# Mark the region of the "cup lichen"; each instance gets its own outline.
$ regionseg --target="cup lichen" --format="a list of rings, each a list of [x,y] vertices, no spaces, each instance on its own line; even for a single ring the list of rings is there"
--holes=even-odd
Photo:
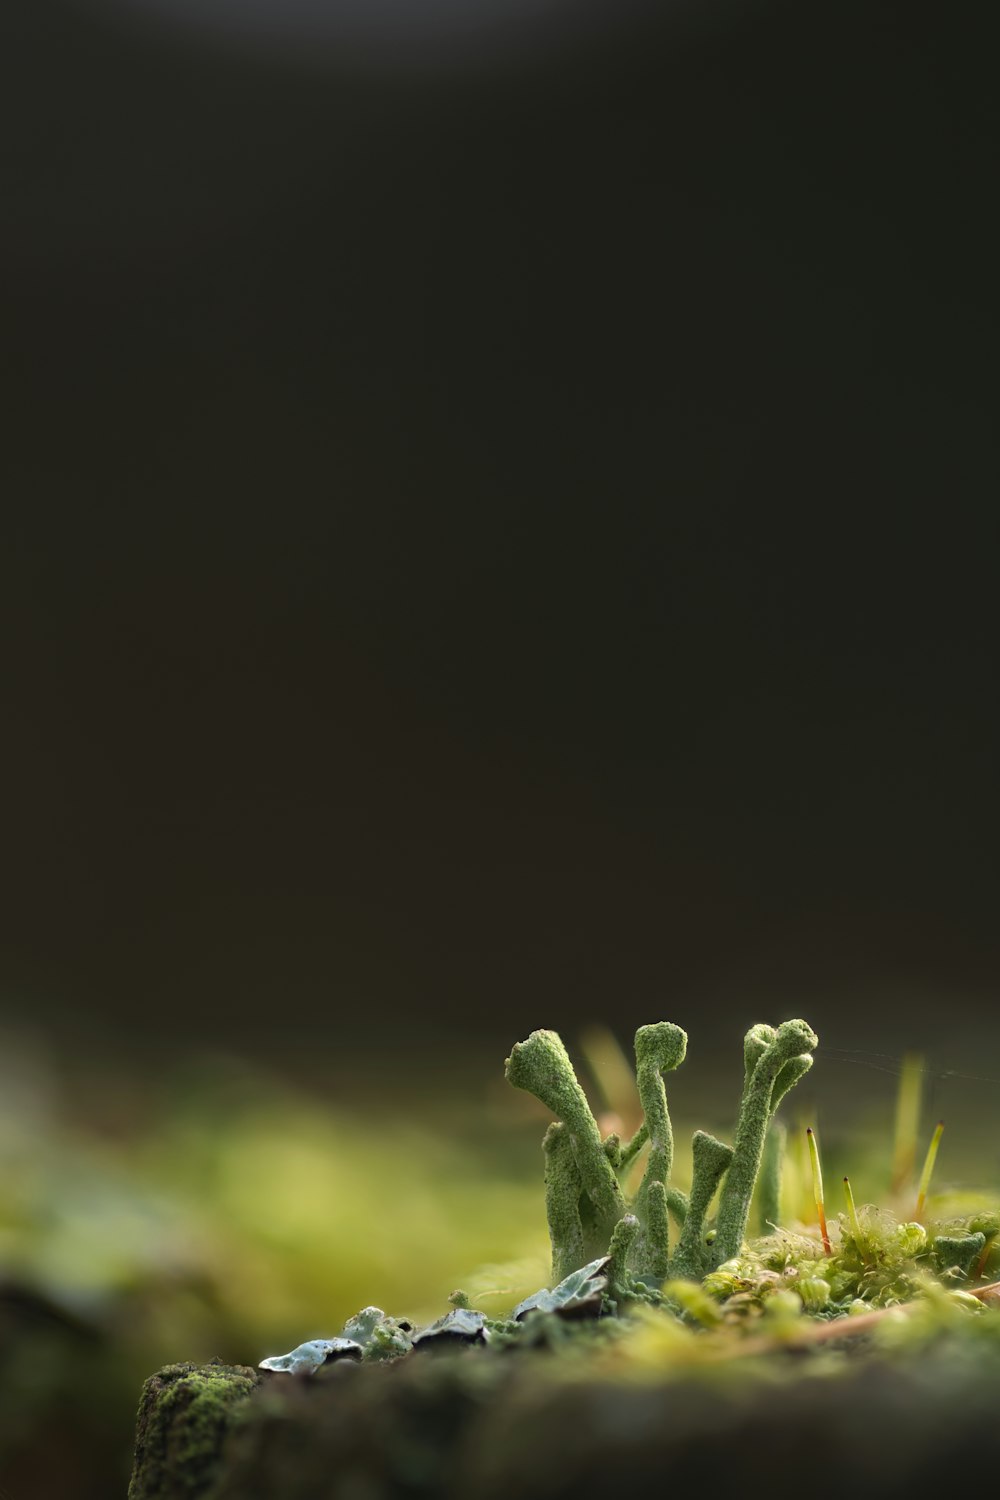
[[[609,1247],[626,1214],[635,1221],[628,1233],[627,1268],[638,1288],[656,1289],[668,1278],[699,1279],[740,1253],[771,1121],[783,1097],[809,1070],[818,1038],[806,1021],[790,1019],[775,1029],[762,1023],[751,1028],[744,1041],[744,1085],[733,1147],[697,1130],[692,1143],[692,1184],[689,1198],[670,1183],[675,1148],[663,1075],[679,1067],[686,1057],[687,1034],[669,1021],[642,1026],[635,1034],[636,1081],[644,1118],[633,1138],[623,1147],[614,1135],[604,1141],[562,1041],[554,1031],[538,1030],[514,1047],[505,1065],[508,1081],[538,1097],[557,1117],[544,1138],[546,1205],[554,1274],[559,1280]],[[649,1155],[634,1199],[628,1203],[620,1180],[647,1143]],[[774,1152],[766,1173],[768,1201],[776,1205],[780,1180],[780,1152]],[[721,1181],[722,1189],[713,1234],[706,1232],[706,1215]],[[683,1225],[676,1251],[670,1255],[670,1213]],[[620,1257],[623,1247],[620,1233],[616,1242]]]

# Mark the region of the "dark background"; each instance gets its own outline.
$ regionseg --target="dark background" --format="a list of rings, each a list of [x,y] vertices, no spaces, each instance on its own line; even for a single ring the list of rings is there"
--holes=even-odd
[[[110,7],[44,2],[6,7],[0,68],[5,169],[0,218],[4,481],[0,1007],[60,1042],[150,1053],[207,1045],[339,1057],[344,1050],[452,1045],[495,1054],[531,1026],[674,1019],[727,1045],[753,1020],[803,1014],[840,1046],[940,1047],[945,1057],[981,1054],[1000,975],[996,649],[996,56],[974,13],[916,5],[595,7],[442,49],[415,41],[238,44]]]

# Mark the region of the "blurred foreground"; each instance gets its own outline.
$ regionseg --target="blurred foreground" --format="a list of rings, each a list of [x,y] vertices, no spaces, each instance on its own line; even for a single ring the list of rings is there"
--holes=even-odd
[[[418,1316],[437,1307],[463,1278],[493,1262],[524,1261],[522,1284],[544,1281],[549,1254],[537,1182],[537,1127],[501,1131],[488,1103],[474,1109],[457,1099],[449,1122],[430,1100],[423,1118],[376,1097],[357,1110],[297,1091],[286,1081],[218,1058],[187,1067],[145,1099],[136,1098],[136,1081],[123,1075],[83,1120],[59,1093],[44,1058],[7,1055],[0,1115],[0,1481],[14,1495],[102,1496],[125,1491],[136,1402],[143,1377],[164,1362],[186,1358],[250,1362],[303,1337],[328,1331],[365,1303],[380,1302]],[[513,1100],[507,1123],[524,1125],[524,1112]],[[488,1268],[476,1281],[480,1292],[490,1291]]]

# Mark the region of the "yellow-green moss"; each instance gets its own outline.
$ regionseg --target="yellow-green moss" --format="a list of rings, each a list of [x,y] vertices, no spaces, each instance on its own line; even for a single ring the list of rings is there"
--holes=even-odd
[[[257,1384],[257,1374],[248,1367],[216,1365],[200,1366],[185,1363],[165,1367],[145,1382],[139,1409],[134,1467],[127,1500],[196,1500],[207,1492],[218,1471],[223,1441],[237,1410]]]

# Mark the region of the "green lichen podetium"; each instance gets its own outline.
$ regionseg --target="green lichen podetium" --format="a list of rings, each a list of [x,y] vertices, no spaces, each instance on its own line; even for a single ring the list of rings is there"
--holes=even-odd
[[[606,1252],[616,1224],[626,1213],[625,1201],[596,1122],[560,1037],[553,1031],[538,1030],[514,1046],[505,1066],[507,1081],[539,1098],[563,1125],[573,1156],[566,1151],[562,1135],[548,1136],[546,1190],[548,1220],[553,1249],[553,1269],[558,1281],[579,1265],[567,1263],[580,1254],[579,1266]]]
[[[764,1142],[770,1120],[785,1094],[812,1067],[812,1053],[819,1039],[804,1020],[792,1020],[782,1023],[776,1031],[761,1024],[750,1029],[744,1041],[745,1080],[732,1157],[721,1194],[711,1261],[712,1270],[739,1254],[745,1236],[751,1202],[762,1159]]]
[[[544,1139],[546,1207],[556,1281],[612,1249],[615,1289],[621,1295],[631,1277],[634,1292],[644,1297],[665,1278],[698,1280],[740,1252],[770,1124],[783,1095],[808,1071],[818,1039],[806,1022],[794,1019],[776,1029],[762,1024],[751,1028],[744,1041],[744,1087],[733,1148],[702,1131],[694,1132],[691,1194],[688,1198],[670,1183],[674,1145],[663,1074],[678,1067],[686,1056],[687,1036],[680,1027],[666,1022],[640,1027],[635,1036],[637,1087],[645,1118],[630,1142],[623,1147],[615,1135],[603,1140],[561,1039],[553,1031],[536,1031],[514,1047],[505,1065],[508,1082],[537,1096],[556,1116]],[[765,1209],[776,1216],[780,1177],[780,1141],[777,1134],[762,1189]],[[633,1203],[627,1203],[618,1181],[647,1142],[650,1153]],[[719,1183],[724,1180],[712,1244],[706,1232],[706,1215]],[[670,1256],[668,1209],[682,1226],[677,1250]]]
[[[178,1364],[164,1368],[145,1382],[139,1409],[134,1466],[127,1500],[198,1500],[208,1492],[219,1470],[223,1440],[236,1411],[258,1383],[255,1371],[239,1366]]]
[[[644,1115],[644,1125],[650,1144],[648,1160],[634,1203],[634,1213],[639,1222],[639,1233],[632,1254],[632,1268],[639,1277],[648,1276],[662,1282],[668,1270],[669,1234],[666,1193],[672,1166],[674,1145],[663,1074],[680,1066],[686,1056],[687,1036],[681,1028],[671,1023],[663,1022],[638,1028],[635,1037],[637,1087]]]
[[[544,1136],[546,1212],[552,1246],[554,1276],[557,1283],[588,1262],[588,1254],[579,1206],[581,1187],[571,1136],[566,1125],[560,1121],[553,1121]]]
[[[705,1216],[720,1179],[729,1167],[733,1156],[732,1148],[704,1132],[695,1131],[692,1142],[692,1184],[687,1214],[676,1253],[670,1265],[670,1274],[673,1279],[699,1280],[706,1272],[709,1252],[705,1242]]]

